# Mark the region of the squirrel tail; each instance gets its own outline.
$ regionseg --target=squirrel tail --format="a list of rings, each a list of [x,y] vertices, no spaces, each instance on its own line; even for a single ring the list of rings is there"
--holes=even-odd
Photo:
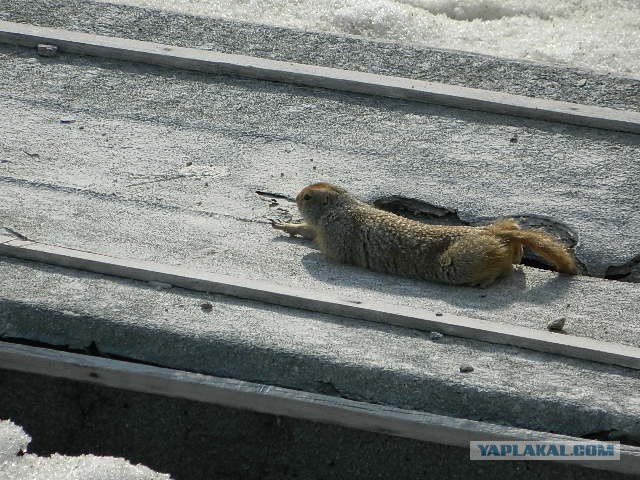
[[[577,274],[577,269],[576,264],[574,259],[565,247],[557,240],[542,230],[534,229],[520,229],[513,219],[499,221],[487,226],[488,229],[497,236],[506,240],[510,243],[515,243],[526,246],[547,260],[554,264],[558,272],[569,274]]]

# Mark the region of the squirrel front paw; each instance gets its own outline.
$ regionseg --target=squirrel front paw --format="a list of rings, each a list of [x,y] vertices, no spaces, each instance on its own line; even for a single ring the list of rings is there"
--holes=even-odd
[[[304,238],[311,239],[315,238],[315,233],[312,227],[304,223],[279,222],[271,219],[271,224],[274,229],[283,231],[291,236],[300,236]]]

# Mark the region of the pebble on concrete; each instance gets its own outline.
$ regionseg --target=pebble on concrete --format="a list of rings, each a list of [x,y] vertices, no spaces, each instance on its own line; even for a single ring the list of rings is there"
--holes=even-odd
[[[213,305],[212,304],[208,302],[203,302],[205,303],[201,303],[200,306],[203,311],[208,312],[212,311],[213,307]]]
[[[430,340],[435,341],[441,340],[443,338],[443,334],[442,334],[438,332],[432,331],[429,336]]]
[[[554,331],[558,332],[563,331],[566,321],[567,320],[563,317],[556,319],[548,323],[547,328],[550,331]]]
[[[473,366],[469,365],[461,365],[459,368],[460,372],[463,373],[469,373],[474,371],[474,370]]]

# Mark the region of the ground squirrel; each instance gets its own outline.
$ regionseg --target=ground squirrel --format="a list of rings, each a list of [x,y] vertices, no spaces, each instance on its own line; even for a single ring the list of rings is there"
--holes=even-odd
[[[446,226],[425,224],[378,209],[359,200],[343,189],[327,183],[316,183],[305,187],[295,198],[305,223],[292,223],[274,222],[272,227],[291,234],[314,240],[321,251],[338,262],[360,266],[381,272],[457,285],[466,285],[486,287],[512,271],[512,264],[521,262],[523,244],[554,264],[559,273],[576,274],[575,261],[564,246],[557,240],[540,230],[520,229],[514,219],[505,219],[483,226]]]

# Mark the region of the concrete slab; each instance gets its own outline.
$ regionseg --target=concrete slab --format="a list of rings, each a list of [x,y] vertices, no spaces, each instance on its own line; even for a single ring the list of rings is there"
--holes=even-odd
[[[604,276],[609,269],[637,268],[640,245],[637,190],[640,186],[634,169],[640,144],[640,137],[496,115],[219,76],[209,76],[122,63],[71,57],[39,60],[28,50],[3,47],[1,85],[7,95],[1,173],[5,182],[22,181],[85,189],[130,200],[154,198],[156,202],[245,218],[273,216],[273,210],[255,196],[257,190],[291,198],[303,185],[323,178],[343,185],[371,200],[398,196],[455,211],[461,220],[473,223],[487,217],[508,216],[525,217],[531,223],[543,223],[576,245],[577,256],[591,275]],[[34,128],[39,133],[28,139],[22,132]],[[296,211],[283,204],[285,218]],[[60,123],[70,116],[74,122]]]
[[[212,205],[215,201],[217,211],[233,211],[246,217],[260,205],[254,193],[257,189],[292,197],[303,184],[327,178],[371,199],[399,195],[458,211],[460,219],[472,222],[482,218],[510,215],[549,220],[550,226],[577,244],[577,256],[594,276],[604,276],[610,267],[637,262],[638,242],[638,182],[633,167],[640,144],[640,137],[431,106],[320,91],[256,81],[202,75],[72,57],[56,60],[30,58],[31,51],[4,48],[2,86],[7,95],[3,148],[2,176],[40,183],[62,184],[132,198],[155,196],[171,203]],[[24,128],[36,128],[39,134],[25,139]],[[216,191],[207,196],[206,181],[211,179]],[[617,234],[621,225],[628,231],[624,236]],[[60,123],[71,115],[76,123]],[[75,179],[68,178],[69,168],[74,168]],[[186,161],[194,162],[196,168],[186,168]],[[86,158],[105,159],[87,163]],[[270,122],[261,122],[267,112]],[[364,161],[367,177],[361,175]]]
[[[452,416],[578,436],[614,432],[633,441],[640,433],[640,371],[625,369],[446,336],[432,341],[429,333],[353,320],[178,289],[157,289],[144,283],[116,279],[4,258],[0,266],[1,279],[0,328],[4,338],[19,338],[134,359],[168,367],[245,380]],[[461,374],[460,365],[471,364],[475,371]],[[210,311],[200,308],[205,301],[211,304]]]
[[[457,51],[430,48],[422,46],[370,40],[354,36],[342,36],[204,17],[199,17],[90,0],[6,0],[0,7],[0,19],[81,31],[225,52],[252,55],[281,60],[407,77],[524,95],[631,110],[640,110],[640,79],[624,78],[561,66],[505,59]]]
[[[636,134],[640,134],[640,113],[567,102],[536,98],[401,77],[384,75],[267,59],[260,57],[222,53],[214,51],[108,36],[91,34],[64,29],[57,29],[0,20],[0,43],[36,49],[39,56],[50,58],[61,52],[68,54],[84,55],[106,59],[112,59],[199,72],[229,75],[343,92],[385,97],[518,117]]]
[[[373,433],[330,425],[165,397],[103,387],[96,385],[10,371],[0,370],[0,383],[6,392],[0,405],[0,415],[15,418],[34,438],[32,450],[43,456],[64,448],[65,453],[75,455],[89,448],[97,454],[132,458],[159,471],[168,472],[177,479],[197,480],[226,479],[269,480],[330,479],[343,480],[382,480],[438,478],[459,479],[466,478],[600,480],[628,480],[638,477],[554,462],[527,461],[505,462],[470,462],[468,449],[389,436],[385,432]]]
[[[462,113],[456,110],[310,91],[293,87],[221,77],[212,77],[74,57],[55,60],[35,59],[30,51],[5,49],[2,59],[4,92],[0,206],[3,223],[37,240],[109,254],[185,265],[193,268],[361,295],[387,301],[540,328],[557,317],[567,317],[569,333],[637,345],[639,289],[635,286],[586,278],[558,279],[552,274],[527,270],[485,292],[415,282],[331,264],[309,245],[283,236],[269,228],[267,217],[289,218],[297,213],[290,199],[300,186],[320,178],[331,179],[371,197],[399,193],[459,209],[461,218],[526,213],[530,215],[557,213],[580,225],[578,255],[594,273],[602,273],[608,263],[624,263],[632,254],[640,236],[619,234],[618,223],[634,228],[635,177],[630,172],[629,158],[638,148],[635,136],[595,132],[544,124],[511,126],[498,116]],[[549,168],[570,170],[553,182],[546,178]],[[508,142],[508,133],[518,131],[524,147]],[[504,158],[503,149],[519,155],[523,165]],[[493,173],[478,181],[477,168]],[[591,184],[577,172],[592,173]],[[459,136],[477,141],[470,148]],[[260,115],[268,112],[272,121],[264,123]],[[367,176],[362,176],[362,161],[367,163]]]
[[[31,440],[21,427],[8,420],[0,420],[0,465],[3,480],[66,480],[70,478],[80,478],[90,480],[167,480],[171,478],[168,474],[157,473],[142,465],[133,465],[122,458],[102,457],[91,455],[82,455],[74,457],[56,454],[46,457],[25,453]]]
[[[605,342],[591,338],[567,334],[563,331],[567,318],[559,318],[549,323],[548,331],[419,309],[398,305],[382,303],[371,303],[360,298],[336,297],[323,292],[277,285],[269,281],[260,281],[216,273],[200,272],[161,263],[121,258],[22,239],[3,241],[0,234],[0,255],[18,259],[87,272],[146,282],[150,285],[159,288],[181,288],[196,292],[225,295],[234,298],[301,310],[417,330],[431,333],[435,331],[450,336],[515,347],[577,359],[640,370],[640,348],[619,343]]]
[[[68,176],[65,169],[77,165],[78,180],[63,180],[74,188],[92,188],[130,198],[152,195],[176,203],[192,198],[202,204],[207,180],[216,180],[215,200],[219,211],[256,211],[256,190],[292,197],[303,184],[322,178],[338,182],[371,199],[399,196],[456,211],[461,220],[473,222],[483,218],[510,215],[527,217],[531,223],[544,223],[577,245],[577,254],[592,275],[600,276],[626,265],[630,270],[638,266],[637,178],[632,172],[640,140],[638,136],[611,133],[383,99],[375,99],[227,77],[216,77],[72,57],[59,60],[29,58],[32,52],[5,48],[3,86],[10,94],[5,119],[16,118],[12,112],[20,112],[22,119],[6,126],[4,177],[54,184]],[[38,135],[31,139],[24,139],[23,128],[37,125]],[[110,159],[98,165],[82,161],[86,157]],[[361,163],[367,164],[367,178],[361,178]],[[270,122],[262,122],[261,112],[271,114]],[[71,114],[77,123],[59,123]],[[628,230],[627,235],[617,235],[620,226]],[[34,83],[19,82],[18,78],[32,78]],[[194,162],[195,168],[186,168],[186,161]],[[63,134],[64,142],[52,147]]]
[[[490,290],[466,289],[410,281],[329,263],[308,244],[281,236],[270,228],[267,217],[289,218],[297,214],[291,199],[304,184],[322,179],[336,182],[371,200],[403,198],[399,205],[423,215],[435,206],[445,207],[438,212],[472,222],[488,217],[515,215],[546,223],[575,242],[578,256],[592,275],[603,276],[612,267],[633,269],[640,249],[636,165],[639,137],[396,101],[217,76],[210,76],[78,57],[36,58],[30,50],[1,47],[0,223],[36,240],[124,257],[139,258],[307,288],[538,328],[565,316],[569,333],[638,346],[640,285],[587,277],[561,278],[550,272],[525,267]],[[636,372],[450,338],[434,343],[426,334],[186,292],[166,290],[4,259],[0,265],[0,332],[5,336],[91,349],[169,366],[464,417],[576,435],[621,435],[636,438],[638,431],[640,378]],[[470,362],[476,370],[461,375],[459,366]],[[201,310],[202,300],[212,302],[211,314]]]

